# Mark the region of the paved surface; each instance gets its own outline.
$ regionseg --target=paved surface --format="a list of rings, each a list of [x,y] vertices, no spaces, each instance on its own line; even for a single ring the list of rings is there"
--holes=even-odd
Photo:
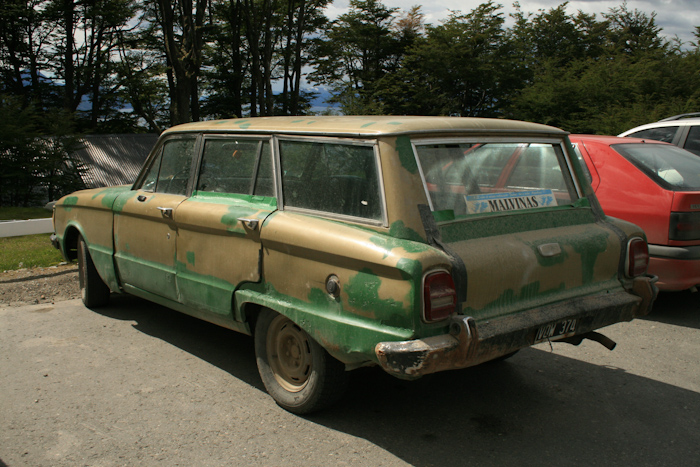
[[[122,298],[101,311],[89,311],[76,300],[40,305],[0,309],[0,466],[213,466],[236,465],[285,466],[435,466],[698,465],[700,448],[700,295],[663,295],[651,317],[609,327],[605,333],[619,344],[612,353],[596,343],[543,345],[522,351],[508,361],[463,371],[434,375],[412,383],[399,381],[374,368],[354,371],[350,393],[333,409],[304,419],[280,410],[264,392],[255,367],[252,339],[136,299]]]

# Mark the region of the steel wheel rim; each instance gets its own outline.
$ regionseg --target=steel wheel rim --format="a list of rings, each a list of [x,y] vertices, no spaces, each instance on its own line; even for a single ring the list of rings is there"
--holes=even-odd
[[[298,392],[304,389],[308,383],[309,377],[311,373],[312,363],[311,343],[307,334],[292,321],[283,316],[278,316],[271,322],[267,336],[266,342],[268,362],[276,380],[284,389],[290,392]]]

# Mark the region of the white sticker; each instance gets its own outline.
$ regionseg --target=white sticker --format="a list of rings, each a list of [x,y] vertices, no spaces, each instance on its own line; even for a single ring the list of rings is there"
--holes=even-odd
[[[509,211],[556,206],[556,202],[552,190],[543,190],[485,194],[471,195],[465,196],[468,214]]]

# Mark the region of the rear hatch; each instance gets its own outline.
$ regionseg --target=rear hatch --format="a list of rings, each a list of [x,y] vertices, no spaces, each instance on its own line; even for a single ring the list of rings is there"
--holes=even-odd
[[[573,173],[576,162],[569,156],[561,139],[552,137],[481,138],[414,142],[426,190],[444,245],[465,263],[467,278],[467,293],[462,312],[482,321],[582,296],[621,289],[619,275],[623,234],[597,216]]]

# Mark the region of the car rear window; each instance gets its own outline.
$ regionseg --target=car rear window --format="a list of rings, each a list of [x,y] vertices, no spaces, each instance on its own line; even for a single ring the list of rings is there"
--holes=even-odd
[[[560,143],[538,142],[466,142],[450,143],[420,144],[415,146],[428,194],[434,211],[448,211],[456,217],[485,213],[554,207],[571,204],[577,197],[566,161]]]
[[[700,190],[700,159],[695,155],[675,146],[670,145],[639,143],[631,143],[629,144],[617,144],[610,146],[616,151],[635,165],[659,185],[667,189],[675,191],[688,190]]]

